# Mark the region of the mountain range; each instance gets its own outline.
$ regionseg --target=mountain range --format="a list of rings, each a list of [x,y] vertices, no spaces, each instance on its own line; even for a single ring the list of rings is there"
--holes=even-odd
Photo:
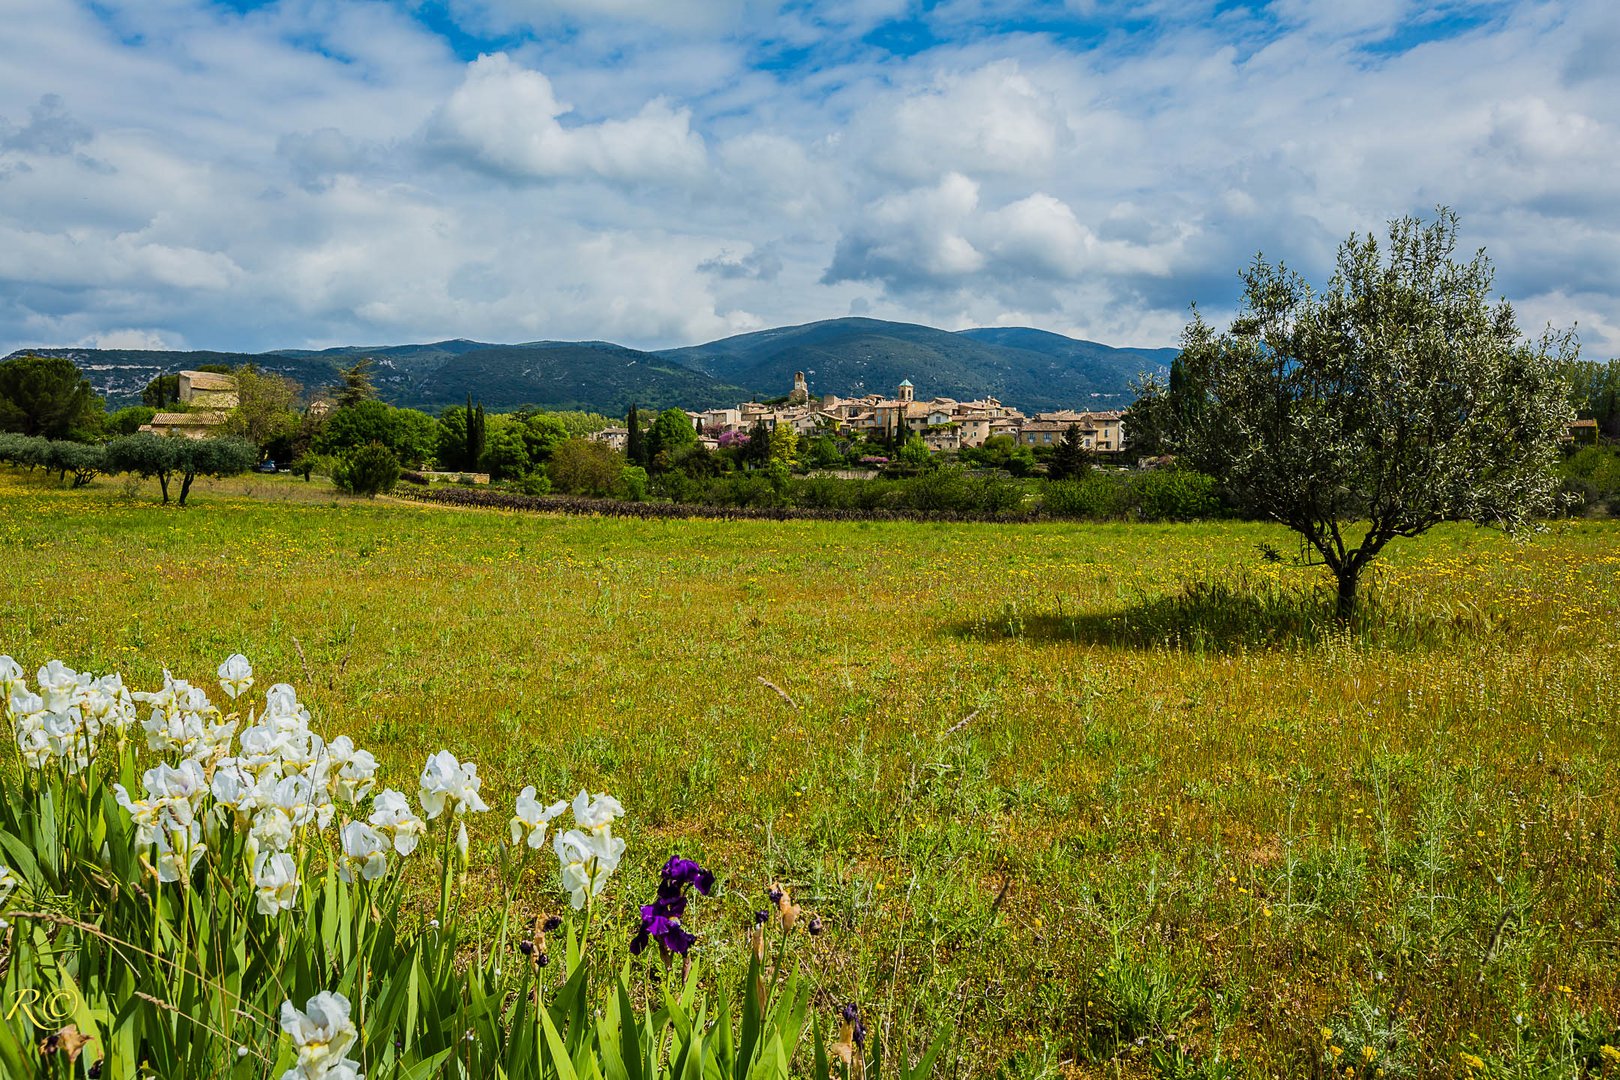
[[[153,377],[207,364],[256,365],[313,389],[333,383],[339,370],[366,356],[375,360],[374,378],[381,396],[392,404],[433,409],[475,398],[495,412],[527,405],[622,415],[633,402],[652,409],[676,405],[697,409],[732,405],[742,400],[779,398],[791,390],[794,371],[805,371],[813,395],[891,394],[902,379],[911,379],[919,400],[939,396],[968,400],[990,396],[1027,411],[1069,407],[1124,407],[1131,377],[1167,366],[1177,350],[1118,348],[1030,328],[1002,327],[947,331],[921,325],[860,318],[843,318],[744,334],[701,345],[649,352],[600,341],[543,341],[506,345],[458,339],[425,344],[273,351],[262,353],[72,348],[25,349],[14,352],[73,358],[111,408],[139,402],[141,391]]]

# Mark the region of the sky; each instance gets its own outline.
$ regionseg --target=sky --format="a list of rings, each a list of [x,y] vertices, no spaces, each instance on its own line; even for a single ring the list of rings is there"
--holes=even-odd
[[[1588,359],[1620,354],[1620,8],[1610,0],[1492,3],[1385,0],[1024,0],[0,0],[0,353],[40,345],[245,350],[470,338],[487,341],[607,339],[639,348],[677,347],[762,328],[858,314],[941,326],[1028,325],[1116,345],[1173,346],[1193,304],[1217,321],[1233,311],[1240,269],[1259,252],[1324,283],[1342,239],[1447,205],[1459,213],[1464,248],[1485,247],[1527,334],[1575,325]]]

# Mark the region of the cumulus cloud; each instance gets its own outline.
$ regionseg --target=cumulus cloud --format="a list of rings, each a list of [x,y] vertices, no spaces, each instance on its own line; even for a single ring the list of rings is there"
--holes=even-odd
[[[943,170],[956,170],[978,176],[1001,173],[1028,178],[1043,175],[1053,162],[1067,134],[1063,111],[1053,96],[1024,74],[1015,61],[1005,59],[965,72],[941,71],[926,85],[903,94],[897,102],[888,95],[878,98],[858,121],[857,141],[863,147],[866,162],[900,178],[914,179],[936,176]]]
[[[897,290],[955,283],[985,267],[985,257],[962,233],[978,208],[979,184],[958,173],[951,173],[933,187],[916,189],[880,199],[865,211],[863,219],[840,242],[824,279],[828,284],[849,280],[882,280]]]
[[[167,350],[184,348],[184,341],[176,335],[159,330],[124,328],[95,333],[79,340],[75,344],[81,347],[114,350]]]
[[[504,53],[482,56],[468,66],[465,79],[431,120],[429,138],[447,154],[466,154],[471,162],[508,178],[541,180],[590,175],[613,180],[654,181],[697,176],[706,166],[704,139],[691,129],[691,112],[658,99],[647,103],[636,116],[566,127],[559,120],[574,109],[558,100],[550,81],[543,73],[522,67]]]
[[[1122,278],[1169,276],[1179,244],[1175,241],[1142,243],[1122,238],[1106,240],[1080,221],[1068,203],[1041,191],[992,209],[980,206],[980,185],[954,172],[935,185],[884,198],[866,209],[841,239],[825,277],[826,282],[873,281],[896,293],[936,291],[949,294],[971,286],[1008,295],[1035,285],[1075,285],[1086,275]]]

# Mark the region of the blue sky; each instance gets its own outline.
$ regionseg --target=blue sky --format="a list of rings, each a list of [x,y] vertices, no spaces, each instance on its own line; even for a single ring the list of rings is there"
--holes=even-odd
[[[1342,237],[1445,204],[1460,212],[1466,246],[1486,246],[1526,331],[1577,324],[1588,356],[1620,354],[1620,73],[1620,13],[1599,0],[1535,3],[1279,0],[1269,3],[952,0],[229,0],[8,0],[8,63],[0,72],[0,351],[37,344],[255,349],[467,337],[499,341],[602,337],[645,348],[686,344],[768,326],[860,313],[942,326],[1029,325],[1122,345],[1172,345],[1193,301],[1219,319],[1235,300],[1237,270],[1259,250],[1321,280]]]

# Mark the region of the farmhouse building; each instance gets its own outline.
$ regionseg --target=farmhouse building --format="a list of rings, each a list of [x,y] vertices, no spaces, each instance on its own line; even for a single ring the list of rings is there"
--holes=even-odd
[[[183,371],[178,374],[178,402],[188,407],[187,411],[156,413],[150,422],[140,427],[139,431],[160,435],[174,435],[199,439],[217,435],[228,415],[239,403],[238,387],[234,377],[213,372]]]

